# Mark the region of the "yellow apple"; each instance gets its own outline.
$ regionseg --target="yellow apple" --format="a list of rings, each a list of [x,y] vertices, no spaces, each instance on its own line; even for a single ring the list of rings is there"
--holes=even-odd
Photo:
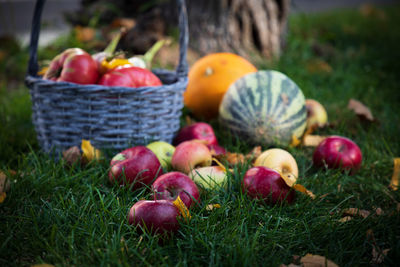
[[[147,145],[147,149],[148,148],[156,155],[164,169],[167,169],[171,163],[172,155],[173,155],[175,151],[175,147],[172,145],[164,141],[155,141]]]
[[[270,168],[275,170],[283,174],[290,174],[297,178],[298,176],[298,166],[296,161],[290,153],[285,150],[277,148],[273,148],[265,151],[260,154],[255,161],[254,166],[262,166]]]
[[[201,185],[203,188],[208,189],[214,189],[219,187],[223,187],[227,186],[227,176],[226,172],[222,167],[218,166],[208,166],[206,167],[202,167],[194,169],[190,172],[188,176],[197,184]]]
[[[307,119],[307,128],[315,127],[319,127],[323,126],[327,123],[328,119],[327,113],[323,105],[317,101],[313,99],[306,99]]]

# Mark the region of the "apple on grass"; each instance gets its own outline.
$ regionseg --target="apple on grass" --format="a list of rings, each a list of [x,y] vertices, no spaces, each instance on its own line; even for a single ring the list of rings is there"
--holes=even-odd
[[[159,160],[163,168],[166,169],[170,166],[173,153],[175,152],[175,147],[172,145],[164,141],[155,141],[145,146],[148,148],[155,153],[155,154]]]
[[[345,137],[339,136],[330,136],[323,140],[316,148],[313,154],[313,164],[318,167],[326,166],[327,168],[336,169],[340,169],[350,171],[350,174],[353,174],[360,169],[362,162],[362,153],[358,145],[351,140]]]
[[[179,222],[177,218],[180,213],[178,208],[171,201],[165,200],[140,200],[133,205],[130,209],[128,216],[128,223],[137,226],[139,226],[139,230],[146,230],[153,234],[169,235],[171,233],[176,233],[179,229]]]
[[[262,166],[258,166],[249,169],[245,174],[242,183],[242,192],[251,198],[255,199],[259,199],[264,201],[270,204],[274,204],[286,202],[290,204],[294,201],[295,197],[295,192],[287,185],[278,172],[272,169]]]
[[[223,155],[225,155],[227,151],[226,150],[225,148],[217,144],[211,144],[206,146],[210,149],[212,155],[218,156]]]
[[[157,178],[152,185],[152,189],[154,193],[153,198],[156,200],[164,199],[172,202],[176,200],[178,195],[182,201],[185,205],[188,208],[192,207],[195,203],[199,201],[199,191],[196,184],[186,175],[180,172],[170,172],[165,174],[164,174]]]
[[[114,183],[116,182],[122,185],[133,185],[132,190],[137,189],[143,186],[150,185],[159,175],[163,174],[161,165],[155,154],[149,149],[143,146],[136,146],[123,151],[114,156],[110,163],[111,168],[108,175],[110,182]]]
[[[183,127],[180,129],[173,142],[173,144],[177,145],[185,141],[193,140],[196,139],[205,141],[206,146],[207,145],[218,145],[218,143],[213,129],[212,126],[204,122],[198,122]]]
[[[199,167],[211,166],[212,162],[212,156],[210,151],[208,147],[203,143],[196,140],[189,141],[185,141],[179,144],[176,148],[171,160],[171,164],[173,169],[182,173],[187,174],[192,170]]]
[[[292,155],[288,151],[278,148],[273,148],[265,151],[260,154],[256,159],[253,166],[264,166],[275,170],[285,175],[290,175],[297,179],[298,177],[298,166],[296,161]]]
[[[319,102],[313,99],[306,99],[306,103],[305,101],[307,112],[307,129],[319,127],[323,127],[327,122],[328,118],[326,110],[323,105]]]
[[[206,189],[214,189],[227,186],[227,179],[228,177],[226,172],[222,167],[218,166],[206,166],[208,167],[203,167],[197,168],[191,171],[188,176],[197,184],[201,186]]]

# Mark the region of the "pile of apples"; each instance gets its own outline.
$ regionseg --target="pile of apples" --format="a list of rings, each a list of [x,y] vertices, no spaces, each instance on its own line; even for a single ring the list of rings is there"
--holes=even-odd
[[[68,82],[80,84],[97,84],[107,86],[113,86],[130,87],[134,88],[146,86],[159,86],[163,84],[158,77],[145,67],[145,63],[137,64],[137,58],[131,58],[133,60],[116,58],[112,59],[108,59],[108,54],[103,52],[92,55],[80,48],[68,48],[52,60],[48,68],[44,74],[43,79],[61,82]]]
[[[204,122],[198,122],[181,128],[172,145],[161,141],[151,143],[146,147],[134,147],[126,150],[116,155],[111,162],[111,169],[109,175],[109,180],[123,185],[132,184],[135,189],[141,186],[150,186],[153,193],[153,200],[141,200],[134,204],[130,210],[128,218],[129,223],[150,229],[154,233],[167,233],[176,232],[179,228],[178,216],[182,215],[180,209],[175,204],[175,200],[179,197],[188,209],[199,203],[201,189],[213,189],[217,187],[226,186],[228,177],[227,170],[222,166],[212,166],[213,156],[227,153],[225,149],[219,145],[213,129],[210,125]],[[278,148],[272,148],[264,151],[257,157],[241,179],[241,191],[251,199],[258,199],[273,206],[278,203],[293,203],[295,199],[295,191],[284,177],[292,177],[294,184],[299,174],[297,163],[293,156],[286,150]],[[315,149],[313,155],[313,164],[319,168],[335,168],[353,174],[361,167],[362,159],[362,154],[358,145],[348,138],[340,136],[331,136],[324,139]],[[307,100],[308,118],[308,128],[323,126],[327,121],[326,111],[320,103],[314,100]],[[163,170],[174,170],[163,174]]]

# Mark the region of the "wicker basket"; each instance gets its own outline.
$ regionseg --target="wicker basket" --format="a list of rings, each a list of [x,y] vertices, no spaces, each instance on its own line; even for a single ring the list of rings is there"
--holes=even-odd
[[[80,145],[82,139],[90,140],[94,147],[115,150],[121,150],[134,145],[143,145],[154,140],[160,140],[171,142],[179,128],[181,112],[183,105],[183,93],[186,88],[188,67],[186,59],[186,54],[188,43],[188,26],[185,0],[178,0],[179,7],[180,53],[179,63],[176,71],[171,71],[160,69],[152,71],[163,81],[163,86],[153,87],[130,88],[124,87],[110,87],[98,85],[83,85],[65,82],[56,82],[45,80],[37,76],[38,67],[37,58],[37,52],[41,15],[45,0],[38,0],[36,4],[32,27],[30,47],[30,57],[27,76],[25,80],[31,94],[33,117],[33,121],[40,146],[46,152],[54,152],[58,153],[72,146]]]

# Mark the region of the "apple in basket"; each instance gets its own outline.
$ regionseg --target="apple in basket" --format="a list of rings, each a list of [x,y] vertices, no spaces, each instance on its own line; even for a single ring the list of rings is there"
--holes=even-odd
[[[158,200],[163,199],[167,200],[172,201],[176,200],[179,195],[180,198],[185,205],[185,206],[189,208],[199,201],[199,191],[197,186],[193,180],[186,175],[180,172],[169,172],[158,177],[154,182],[152,186],[152,189],[154,193],[153,197]]]
[[[138,230],[140,231],[144,230],[154,234],[158,234],[167,235],[171,233],[177,232],[179,229],[179,222],[177,217],[180,213],[178,208],[171,201],[165,200],[140,200],[133,205],[130,209],[128,217],[128,223],[140,227]]]
[[[156,86],[160,86],[163,84],[158,77],[149,70],[138,67],[131,66],[127,67],[125,66],[121,66],[110,70],[101,77],[98,84],[108,86],[116,86],[138,88],[136,87]]]
[[[261,166],[257,166],[247,170],[242,181],[242,191],[250,197],[250,198],[263,200],[267,203],[271,204],[275,204],[284,202],[291,203],[293,202],[295,197],[295,193],[285,182],[281,177],[281,175],[276,171],[267,167]]]
[[[156,178],[163,173],[161,165],[156,155],[149,149],[143,146],[137,146],[130,148],[123,151],[114,156],[110,163],[111,168],[108,175],[110,182],[114,183],[116,182],[122,185],[133,185],[132,189],[136,189],[147,185],[151,185]]]
[[[94,84],[98,81],[99,75],[97,67],[97,64],[90,54],[79,48],[70,48],[55,57],[51,62],[48,68],[43,77],[43,79],[51,80],[56,81],[62,81],[75,83],[80,84]]]

